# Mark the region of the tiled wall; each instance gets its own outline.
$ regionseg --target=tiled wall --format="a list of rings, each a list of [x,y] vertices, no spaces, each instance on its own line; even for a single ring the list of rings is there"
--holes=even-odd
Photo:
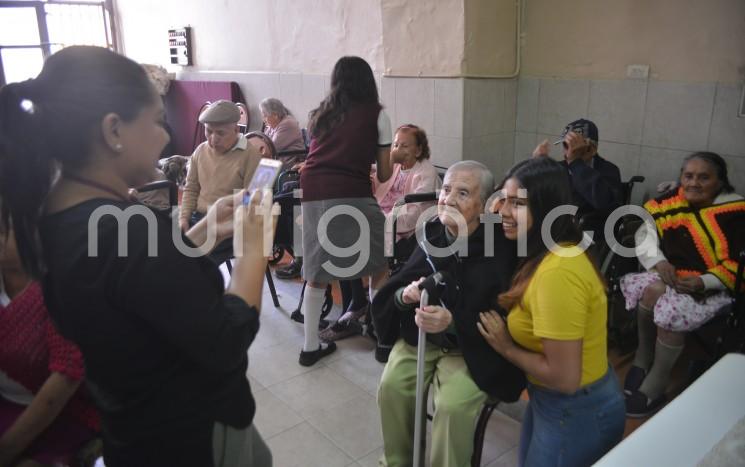
[[[394,128],[404,123],[415,123],[426,130],[430,141],[433,163],[446,166],[463,159],[475,159],[483,162],[498,174],[503,172],[512,164],[517,86],[517,80],[480,80],[456,78],[399,78],[377,77],[381,100],[390,116]],[[201,72],[182,72],[177,79],[234,81],[239,83],[250,108],[252,130],[260,129],[261,124],[258,104],[264,97],[278,97],[297,117],[302,126],[306,125],[308,112],[319,104],[327,92],[330,80],[328,76],[291,73]]]
[[[544,79],[520,77],[518,85],[517,114],[515,140],[515,160],[527,157],[542,139],[555,140],[566,123],[581,117],[589,118],[598,125],[600,137],[599,153],[619,166],[624,180],[638,174],[646,177],[645,187],[650,194],[659,181],[676,179],[683,158],[694,151],[707,150],[719,153],[728,161],[731,180],[740,193],[745,192],[745,118],[737,118],[737,106],[743,86],[714,83],[689,83],[637,80],[621,80],[613,81]],[[560,158],[560,146],[555,146],[553,155]]]
[[[730,167],[731,180],[741,194],[745,191],[745,119],[736,116],[742,85],[667,82],[638,80],[566,80],[523,77],[518,79],[406,78],[378,77],[381,99],[395,127],[406,122],[422,126],[429,135],[433,163],[446,166],[463,159],[479,160],[491,168],[497,179],[515,162],[530,155],[537,144],[546,138],[553,142],[568,122],[583,116],[598,124],[600,135],[599,154],[619,165],[624,179],[640,173],[646,177],[645,187],[650,194],[658,182],[676,178],[683,157],[697,150],[711,150],[725,157]],[[183,72],[178,79],[195,80],[226,80],[239,82],[251,109],[251,129],[258,129],[261,125],[258,104],[262,98],[272,96],[280,98],[305,126],[308,112],[323,99],[329,86],[329,76],[294,73]],[[553,156],[560,158],[560,146],[555,146]]]

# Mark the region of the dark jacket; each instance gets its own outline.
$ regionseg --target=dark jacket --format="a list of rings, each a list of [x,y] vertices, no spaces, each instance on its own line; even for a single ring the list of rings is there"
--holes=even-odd
[[[565,161],[561,161],[569,173],[573,194],[574,203],[578,207],[577,218],[580,218],[588,214],[592,214],[594,218],[592,224],[588,230],[595,230],[602,227],[609,214],[623,203],[621,178],[619,168],[614,164],[595,154],[591,166],[578,159],[569,164]]]
[[[259,328],[258,310],[237,296],[225,293],[222,275],[210,258],[190,258],[177,249],[172,238],[172,221],[167,215],[156,213],[152,239],[148,223],[143,216],[133,215],[125,229],[128,249],[126,256],[119,256],[120,225],[114,216],[103,216],[97,228],[98,254],[90,255],[88,249],[88,223],[96,209],[102,207],[122,210],[132,205],[96,198],[43,218],[40,230],[48,271],[43,280],[44,295],[50,314],[61,334],[78,345],[85,360],[86,382],[102,418],[105,462],[107,466],[144,467],[170,465],[182,467],[207,467],[212,465],[212,432],[215,421],[240,429],[250,426],[255,412],[255,403],[246,375],[247,351]],[[149,247],[157,239],[157,256],[149,256]],[[193,246],[184,236],[185,245]]]
[[[506,239],[498,226],[494,230],[494,257],[485,257],[485,231],[483,223],[468,239],[468,255],[461,257],[456,251],[444,258],[428,257],[420,244],[402,269],[390,279],[378,293],[373,301],[372,310],[375,327],[380,345],[391,346],[400,337],[413,346],[417,346],[418,334],[413,311],[402,311],[396,306],[394,296],[397,290],[415,280],[434,273],[430,260],[438,271],[447,271],[456,282],[457,287],[448,286],[442,299],[444,304],[453,315],[457,345],[461,350],[473,381],[486,393],[503,401],[509,402],[517,400],[525,385],[524,374],[490,347],[480,334],[476,325],[480,312],[495,308],[505,317],[505,312],[497,307],[496,298],[498,294],[508,289],[515,266],[515,243]],[[442,248],[448,245],[444,227],[438,219],[425,225],[426,238],[432,245]]]

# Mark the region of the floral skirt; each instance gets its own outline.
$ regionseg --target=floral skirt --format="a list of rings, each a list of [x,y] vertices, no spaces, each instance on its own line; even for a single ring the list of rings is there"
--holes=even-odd
[[[710,320],[722,311],[723,307],[731,303],[732,299],[724,290],[698,301],[690,295],[677,292],[674,288],[667,286],[665,292],[657,301],[654,308],[654,323],[664,329],[676,332],[682,332],[695,330]],[[628,274],[621,278],[621,290],[625,298],[627,310],[634,310],[641,299],[645,289],[651,284],[660,280],[659,274],[654,272]]]

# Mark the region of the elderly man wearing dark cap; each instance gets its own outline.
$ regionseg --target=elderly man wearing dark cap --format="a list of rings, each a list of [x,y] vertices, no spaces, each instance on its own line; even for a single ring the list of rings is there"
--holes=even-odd
[[[204,125],[206,141],[199,145],[192,154],[183,196],[179,220],[180,227],[185,231],[205,215],[208,209],[217,199],[233,193],[233,191],[247,187],[260,160],[261,156],[257,149],[251,145],[239,131],[237,123],[241,117],[238,105],[226,100],[218,100],[207,107],[199,116],[199,122]]]
[[[583,218],[583,229],[595,232],[595,237],[602,235],[605,221],[610,213],[622,204],[622,187],[619,167],[598,155],[598,128],[593,122],[585,119],[579,119],[568,124],[564,129],[561,136],[554,144],[564,144],[564,160],[560,162],[566,167],[572,185],[574,202],[578,209],[576,215],[578,219]],[[545,140],[533,151],[533,157],[547,157],[549,153],[549,141]]]

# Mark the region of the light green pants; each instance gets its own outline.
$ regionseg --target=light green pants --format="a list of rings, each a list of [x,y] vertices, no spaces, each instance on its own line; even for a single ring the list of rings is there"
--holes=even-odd
[[[462,467],[470,465],[476,420],[482,406],[487,399],[487,394],[480,390],[472,379],[460,351],[443,352],[440,348],[428,343],[426,347],[424,377],[425,387],[434,384],[434,412],[430,453],[431,465],[439,467]],[[393,348],[382,376],[378,392],[378,402],[380,410],[384,444],[384,457],[380,462],[381,466],[393,467],[412,466],[413,458],[417,349],[400,339]]]

